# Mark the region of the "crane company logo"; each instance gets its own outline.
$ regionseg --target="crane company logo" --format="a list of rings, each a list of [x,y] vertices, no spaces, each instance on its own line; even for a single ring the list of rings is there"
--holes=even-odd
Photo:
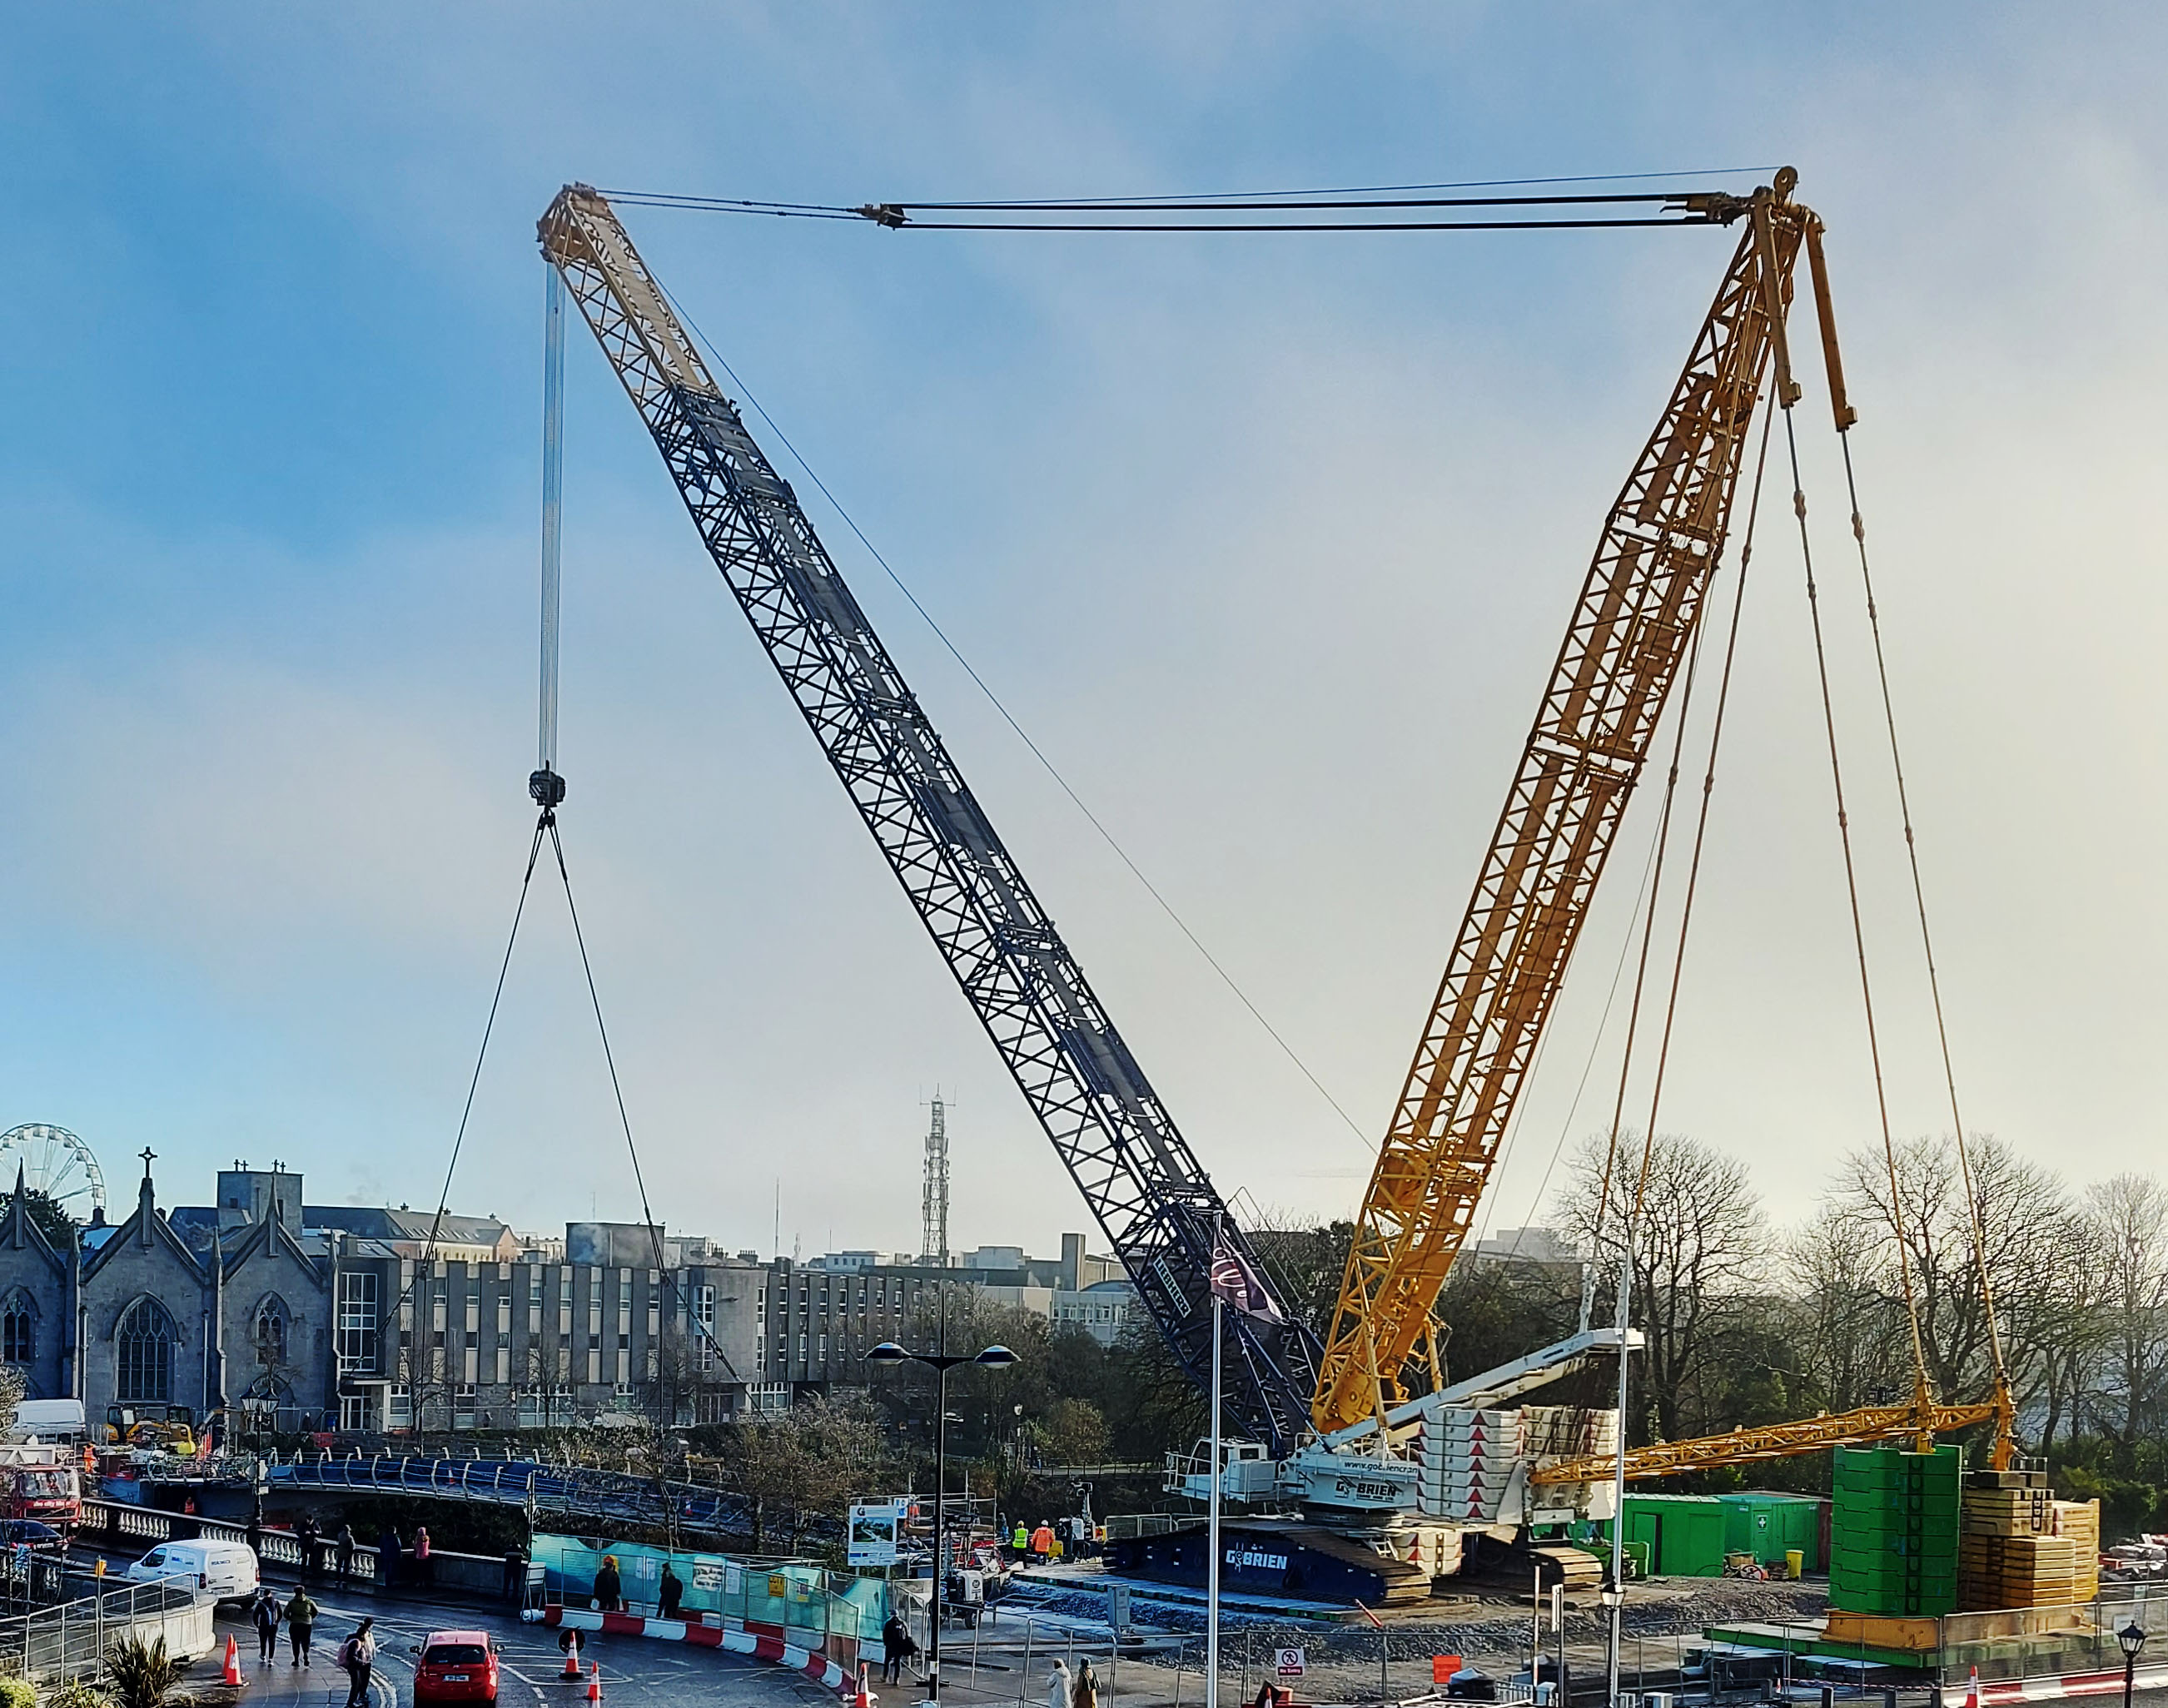
[[[1225,1552],[1225,1563],[1235,1568],[1283,1572],[1288,1568],[1289,1560],[1285,1554],[1250,1551],[1239,1548],[1230,1548]]]
[[[1385,1481],[1344,1477],[1335,1480],[1334,1493],[1339,1496],[1357,1499],[1377,1501],[1394,1501],[1399,1498],[1401,1492],[1396,1484]]]

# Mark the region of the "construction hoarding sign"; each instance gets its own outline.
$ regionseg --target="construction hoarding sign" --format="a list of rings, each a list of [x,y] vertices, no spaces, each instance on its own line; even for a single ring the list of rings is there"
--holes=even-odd
[[[884,1567],[895,1565],[898,1559],[898,1532],[910,1504],[906,1500],[892,1498],[878,1502],[855,1504],[850,1506],[848,1541],[848,1564],[852,1567]]]

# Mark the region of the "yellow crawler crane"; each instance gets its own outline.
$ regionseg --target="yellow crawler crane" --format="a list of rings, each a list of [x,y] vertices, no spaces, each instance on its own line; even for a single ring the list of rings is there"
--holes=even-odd
[[[1330,1444],[1406,1419],[1402,1371],[1420,1355],[1437,1386],[1440,1368],[1431,1313],[1481,1197],[1631,791],[1641,772],[1726,539],[1749,427],[1772,369],[1779,407],[1798,401],[1785,325],[1799,250],[1807,249],[1834,421],[1841,435],[1853,424],[1835,331],[1819,217],[1791,199],[1797,173],[1787,167],[1748,199],[1706,198],[1698,210],[1746,227],[1678,383],[1608,517],[1365,1195],[1313,1402],[1313,1424]],[[1996,1337],[1994,1398],[1979,1404],[1943,1404],[1930,1393],[1915,1324],[1916,1387],[1909,1401],[1626,1451],[1623,1476],[1629,1481],[1906,1436],[1924,1450],[1937,1435],[1994,1420],[1993,1464],[2006,1468],[2015,1456],[2014,1409]],[[1554,1461],[1532,1472],[1537,1485],[1607,1481],[1620,1474],[1616,1455]]]
[[[1791,198],[1797,174],[1788,167],[1748,198],[1708,198],[1712,217],[1745,220],[1745,232],[1662,416],[1611,510],[1461,926],[1362,1207],[1313,1401],[1313,1424],[1326,1436],[1382,1414],[1403,1398],[1402,1369],[1429,1347],[1430,1313],[1481,1197],[1625,807],[1645,762],[1725,542],[1748,430],[1772,360],[1785,402],[1794,398],[1783,324],[1801,242],[1819,258],[1820,220]],[[1825,340],[1834,391],[1841,392],[1833,340]]]

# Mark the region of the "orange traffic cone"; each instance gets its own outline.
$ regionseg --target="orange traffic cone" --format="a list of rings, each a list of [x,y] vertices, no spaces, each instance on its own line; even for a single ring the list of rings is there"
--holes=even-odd
[[[236,1641],[233,1636],[229,1635],[225,1653],[222,1683],[228,1687],[239,1688],[243,1684]]]
[[[582,1676],[579,1660],[580,1643],[577,1631],[568,1633],[564,1669],[561,1676],[563,1680],[576,1681]]]
[[[1982,1708],[1977,1666],[1970,1668],[1964,1708]]]
[[[871,1708],[872,1700],[868,1683],[868,1663],[863,1660],[858,1662],[854,1708]]]
[[[599,1680],[599,1661],[593,1663],[587,1685],[587,1700],[592,1703],[599,1703],[602,1700],[602,1693]]]

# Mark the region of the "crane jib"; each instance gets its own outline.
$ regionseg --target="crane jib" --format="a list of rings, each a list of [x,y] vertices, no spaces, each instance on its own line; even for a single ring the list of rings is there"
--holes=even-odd
[[[576,185],[561,194],[539,223],[540,241],[647,427],[712,557],[794,701],[1178,1361],[1199,1387],[1209,1384],[1211,1334],[1206,1300],[1215,1228],[1258,1270],[1251,1249],[1003,844],[799,506],[714,379],[605,199]],[[1236,1313],[1228,1314],[1223,1384],[1230,1424],[1285,1453],[1305,1427],[1319,1347],[1306,1328],[1270,1324]]]

